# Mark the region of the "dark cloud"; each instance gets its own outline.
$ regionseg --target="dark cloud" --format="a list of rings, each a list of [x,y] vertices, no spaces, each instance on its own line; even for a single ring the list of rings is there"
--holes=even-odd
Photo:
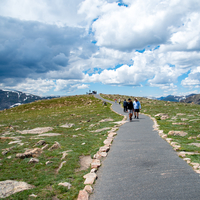
[[[20,80],[23,78],[44,78],[47,73],[53,71],[58,71],[69,70],[69,60],[70,52],[79,50],[79,58],[85,59],[89,58],[96,48],[94,44],[90,43],[90,36],[83,37],[85,30],[81,28],[65,27],[58,27],[55,25],[49,25],[37,22],[31,21],[21,21],[16,19],[1,17],[0,18],[0,78],[2,82],[8,78],[17,78]],[[81,46],[81,53],[80,51]]]

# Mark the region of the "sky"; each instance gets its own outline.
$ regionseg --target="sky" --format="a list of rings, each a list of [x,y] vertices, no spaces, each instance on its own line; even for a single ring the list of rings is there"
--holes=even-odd
[[[69,95],[84,94],[90,90],[95,90],[99,93],[112,94],[121,94],[137,96],[156,97],[171,95],[185,95],[193,93],[200,94],[200,0],[98,0],[0,0],[0,89],[8,90],[16,90],[42,96],[55,95],[65,96]]]

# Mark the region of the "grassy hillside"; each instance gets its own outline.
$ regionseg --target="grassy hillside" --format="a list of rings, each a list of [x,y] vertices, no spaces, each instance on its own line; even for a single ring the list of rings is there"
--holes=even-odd
[[[6,198],[7,199],[36,199],[28,195],[33,194],[38,195],[37,199],[51,199],[56,196],[59,199],[76,199],[79,191],[84,188],[84,181],[83,176],[90,171],[90,169],[79,171],[75,170],[80,168],[79,157],[89,155],[92,157],[98,150],[100,146],[103,146],[103,141],[107,135],[107,131],[103,131],[98,133],[89,132],[106,127],[113,127],[115,123],[109,122],[98,123],[101,119],[111,118],[115,121],[121,121],[122,117],[111,111],[109,106],[103,106],[101,100],[96,99],[92,96],[79,96],[65,97],[56,99],[40,101],[24,105],[0,112],[0,149],[2,153],[0,155],[0,181],[11,180],[23,181],[35,186],[34,189],[21,192]],[[24,153],[26,149],[40,148],[43,146],[34,146],[39,140],[43,140],[51,147],[56,142],[60,143],[61,148],[50,151],[48,149],[44,150],[42,154],[37,157],[40,163],[28,163],[30,158],[21,159],[16,157],[16,153]],[[38,127],[52,127],[51,133],[58,133],[62,135],[51,137],[39,137],[38,134],[22,134],[18,131],[29,130]],[[68,182],[73,186],[69,190],[63,186],[57,186],[61,182]],[[65,128],[59,127],[67,123],[75,125],[70,128]],[[58,173],[56,171],[63,160],[66,162]],[[63,151],[67,151],[67,156],[61,161]],[[17,143],[9,144],[11,141],[21,140]],[[46,166],[47,161],[53,162]],[[8,154],[3,155],[6,149]]]
[[[159,129],[164,131],[164,134],[168,134],[171,130],[178,131],[183,131],[189,134],[183,137],[178,136],[174,136],[168,135],[167,137],[172,139],[173,142],[177,142],[181,147],[176,151],[180,151],[200,153],[200,148],[194,145],[190,145],[196,143],[200,145],[200,105],[191,104],[174,102],[168,102],[143,98],[138,97],[139,100],[142,106],[141,112],[148,114],[156,118],[159,125],[160,125]],[[117,99],[121,98],[122,103],[124,99],[128,100],[129,96],[121,95],[108,95],[102,94],[101,97],[111,100]],[[192,156],[187,155],[187,157],[191,158],[191,162],[200,163],[200,155],[190,155]],[[169,118],[167,119],[161,120],[160,116],[159,118],[154,116],[160,113],[168,114]],[[131,97],[133,101],[135,97]]]

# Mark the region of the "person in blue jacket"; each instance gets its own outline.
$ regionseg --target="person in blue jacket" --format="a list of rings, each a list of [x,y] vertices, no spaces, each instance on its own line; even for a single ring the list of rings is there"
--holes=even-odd
[[[123,103],[124,111],[125,112],[127,112],[127,104],[128,104],[125,98]]]
[[[134,113],[135,119],[137,117],[138,120],[139,118],[139,113],[141,109],[141,105],[137,98],[136,97],[134,102],[133,103],[134,109]]]

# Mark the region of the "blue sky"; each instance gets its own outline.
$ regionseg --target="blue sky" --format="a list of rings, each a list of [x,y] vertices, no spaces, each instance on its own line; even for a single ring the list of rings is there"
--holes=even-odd
[[[122,0],[118,1],[112,0],[58,0],[54,1],[42,0],[0,0],[0,89],[17,90],[43,96],[52,95],[66,95],[83,94],[91,90],[109,94],[124,94],[138,96],[156,97],[170,95],[184,95],[192,93],[200,93],[200,2],[196,0]]]

